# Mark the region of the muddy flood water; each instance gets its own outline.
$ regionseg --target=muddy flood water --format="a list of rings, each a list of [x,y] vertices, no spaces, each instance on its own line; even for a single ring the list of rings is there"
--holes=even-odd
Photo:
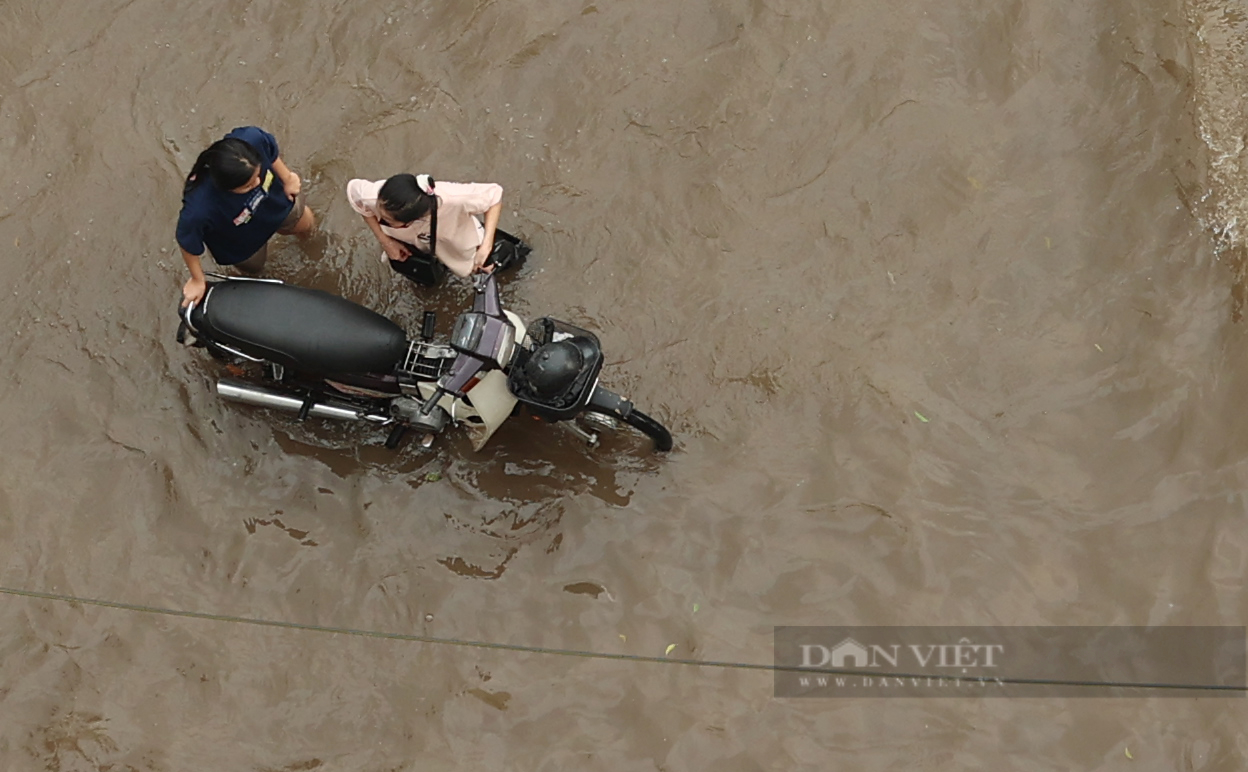
[[[1243,698],[776,699],[771,672],[543,654],[245,624],[235,618],[643,657],[771,664],[774,625],[1243,625],[1248,617],[1248,321],[1243,321],[1248,249],[1248,7],[1243,0],[1020,0],[414,3],[323,0],[0,0],[0,362],[0,588],[0,767],[11,771],[351,770],[1246,770],[1248,703]],[[416,329],[424,308],[438,309],[443,334],[472,293],[463,282],[421,291],[392,276],[343,192],[348,179],[425,171],[442,180],[498,181],[505,188],[502,227],[523,234],[536,250],[503,295],[520,317],[557,316],[596,331],[608,355],[603,381],[672,427],[677,449],[661,457],[627,434],[591,450],[559,427],[511,421],[477,454],[460,433],[387,452],[382,431],[284,416],[219,401],[216,362],[175,342],[179,290],[187,275],[173,238],[182,181],[199,151],[238,125],[271,130],[320,220],[315,236],[273,241],[268,276],[345,295]],[[194,618],[20,595],[22,590],[217,616]]]

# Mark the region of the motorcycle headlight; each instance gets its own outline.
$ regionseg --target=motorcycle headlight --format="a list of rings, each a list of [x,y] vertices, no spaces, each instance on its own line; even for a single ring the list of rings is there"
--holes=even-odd
[[[459,316],[453,329],[450,341],[452,347],[464,353],[476,354],[479,345],[488,320],[485,314],[473,312],[467,312]]]

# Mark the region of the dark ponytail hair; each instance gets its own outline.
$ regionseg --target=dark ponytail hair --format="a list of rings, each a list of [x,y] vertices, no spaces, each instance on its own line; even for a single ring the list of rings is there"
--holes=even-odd
[[[185,181],[183,195],[184,197],[201,184],[205,178],[210,179],[216,187],[224,191],[231,191],[246,184],[260,167],[262,160],[258,152],[247,142],[236,138],[225,138],[214,143],[200,154]]]
[[[389,177],[378,192],[378,201],[388,214],[400,223],[408,223],[424,217],[434,206],[435,196],[422,190],[415,175],[404,173]],[[434,183],[430,178],[429,183],[431,190]]]

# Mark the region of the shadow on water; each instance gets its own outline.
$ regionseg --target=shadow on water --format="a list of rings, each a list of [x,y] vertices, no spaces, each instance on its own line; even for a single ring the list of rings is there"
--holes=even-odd
[[[504,425],[481,451],[474,453],[466,435],[452,427],[427,450],[410,441],[394,452],[383,447],[384,433],[367,426],[310,421],[302,423],[280,413],[268,416],[275,440],[285,454],[315,459],[343,479],[370,473],[407,485],[416,495],[428,486],[453,536],[440,546],[443,556],[436,561],[457,576],[479,579],[498,579],[519,551],[532,545],[552,554],[564,540],[560,529],[565,513],[585,511],[585,497],[613,509],[627,509],[639,482],[657,472],[665,457],[654,453],[649,439],[635,433],[606,438],[593,449],[563,427],[519,417]]]
[[[558,550],[563,538],[559,528],[566,512],[581,513],[587,509],[579,500],[587,497],[617,510],[626,510],[640,481],[656,472],[663,460],[651,450],[647,437],[616,437],[592,449],[561,426],[522,420],[503,428],[484,451],[472,456],[458,454],[446,467],[446,477],[465,497],[478,496],[477,506],[446,513],[446,521],[458,531],[487,537],[506,550],[491,569],[460,555],[440,563],[459,575],[481,578],[498,578],[511,558],[525,545],[540,546],[549,554]]]
[[[422,448],[412,439],[393,451],[384,447],[386,432],[364,424],[347,424],[313,419],[303,422],[282,413],[238,405],[270,425],[276,443],[288,455],[310,457],[325,465],[337,476],[347,478],[371,470],[402,479],[413,488],[444,479],[453,480],[465,495],[521,503],[536,503],[577,495],[589,495],[615,508],[628,506],[637,477],[658,469],[663,457],[653,451],[651,441],[640,434],[623,433],[602,439],[598,447],[591,448],[564,427],[518,416],[505,423],[481,451],[473,451],[467,437],[455,426],[436,438],[433,448]]]

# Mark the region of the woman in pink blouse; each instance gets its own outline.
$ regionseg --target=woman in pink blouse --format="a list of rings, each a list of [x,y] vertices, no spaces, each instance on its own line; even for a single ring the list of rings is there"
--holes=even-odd
[[[427,259],[431,253],[457,276],[466,277],[476,271],[491,272],[495,266],[485,264],[493,249],[501,209],[502,187],[492,183],[471,183],[435,182],[427,175],[398,174],[384,181],[352,180],[347,184],[347,195],[353,209],[359,213],[382,246],[383,258],[396,272],[410,275],[415,266],[407,265],[415,250]]]

